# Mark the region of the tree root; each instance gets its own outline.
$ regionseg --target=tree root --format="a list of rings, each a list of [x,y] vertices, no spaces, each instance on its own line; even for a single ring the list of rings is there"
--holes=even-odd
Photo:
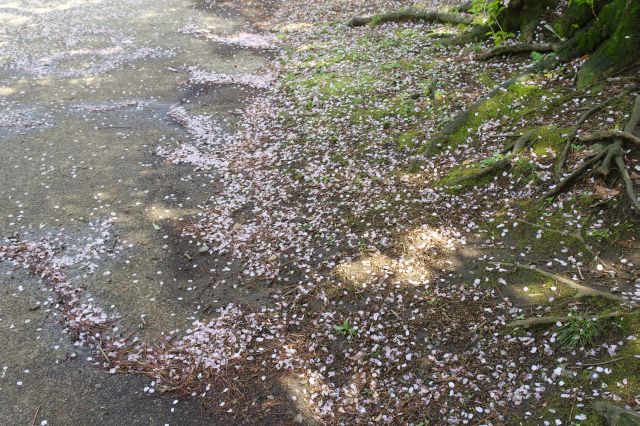
[[[510,159],[503,159],[490,166],[484,168],[470,175],[462,177],[453,181],[451,184],[456,185],[463,183],[467,181],[474,181],[479,180],[487,176],[493,175],[498,172],[510,168],[512,163]]]
[[[544,316],[540,317],[534,317],[517,320],[508,323],[505,327],[511,328],[515,328],[519,327],[526,328],[537,325],[544,325],[555,324],[558,322],[566,322],[571,318],[567,316]],[[628,313],[620,311],[613,311],[615,312],[610,312],[592,316],[591,319],[598,320],[624,316]]]
[[[622,139],[623,141],[627,141],[639,146],[640,146],[640,137],[638,137],[629,132],[616,130],[601,130],[588,134],[579,136],[578,139],[580,142],[587,143],[599,142],[600,141],[612,139]]]
[[[603,157],[607,154],[608,147],[607,149],[601,149],[597,152],[591,156],[586,159],[577,169],[570,174],[553,188],[544,194],[543,198],[552,197],[562,192],[568,188],[575,180],[588,170]]]
[[[467,13],[470,12],[471,8],[472,8],[473,2],[472,0],[467,0],[456,7],[453,9],[459,12]]]
[[[447,142],[452,135],[462,128],[471,114],[475,112],[489,99],[513,85],[527,80],[533,74],[529,73],[525,73],[514,77],[504,82],[496,87],[487,94],[483,96],[471,104],[468,108],[457,113],[444,127],[440,132],[439,135],[429,141],[425,149],[425,154],[429,155],[436,146]]]
[[[639,87],[636,85],[631,85],[623,90],[615,96],[607,98],[606,100],[593,106],[583,113],[578,119],[576,123],[571,129],[566,139],[566,141],[562,151],[558,159],[555,171],[556,177],[560,177],[564,168],[567,159],[571,144],[575,142],[578,136],[578,132],[583,124],[596,113],[613,102],[626,96]]]
[[[473,18],[469,15],[431,11],[422,11],[411,9],[406,9],[393,12],[369,16],[358,16],[354,17],[348,22],[348,26],[353,27],[358,27],[370,24],[377,24],[391,22],[433,22],[453,24],[472,24]]]
[[[484,168],[473,174],[459,178],[451,183],[455,185],[468,181],[475,181],[494,174],[503,170],[510,169],[513,163],[513,157],[517,155],[535,136],[535,130],[530,130],[518,138],[511,148],[506,153],[506,157],[490,166]]]
[[[554,46],[550,44],[530,43],[518,43],[520,44],[515,44],[499,46],[478,55],[476,59],[480,61],[485,61],[494,57],[512,53],[515,54],[520,53],[537,51],[538,52],[551,52],[554,50]]]
[[[546,193],[543,197],[552,197],[567,189],[572,183],[588,170],[592,168],[602,159],[601,165],[596,170],[605,176],[609,174],[612,161],[614,162],[620,173],[625,184],[626,191],[632,203],[632,207],[640,213],[640,203],[634,189],[633,184],[624,161],[624,155],[623,144],[625,140],[630,140],[628,136],[631,136],[635,144],[636,137],[632,134],[640,121],[640,95],[636,97],[630,119],[622,132],[609,132],[614,139],[613,143],[605,147],[601,148],[596,147],[594,154],[590,156],[573,172],[566,177],[552,189]]]
[[[582,285],[570,279],[533,266],[518,263],[500,262],[490,262],[498,266],[508,266],[521,269],[525,269],[533,271],[566,285],[571,288],[577,291],[575,298],[585,297],[589,296],[594,297],[600,297],[621,302],[625,300],[624,299],[613,294]]]
[[[487,39],[491,33],[491,28],[484,26],[475,26],[469,30],[451,38],[437,40],[444,46],[458,46],[463,45],[474,42],[478,42]]]

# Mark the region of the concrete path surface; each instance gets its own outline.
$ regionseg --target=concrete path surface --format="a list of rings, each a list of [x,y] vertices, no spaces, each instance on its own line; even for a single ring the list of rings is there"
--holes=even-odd
[[[231,130],[238,114],[233,114],[252,94],[243,88],[227,86],[207,91],[196,91],[187,84],[189,67],[227,74],[250,74],[265,64],[268,56],[259,50],[234,47],[194,34],[193,28],[207,28],[210,34],[227,35],[253,30],[251,22],[261,17],[260,2],[238,9],[216,1],[162,0],[8,0],[0,3],[0,237],[34,241],[45,236],[54,240],[69,260],[68,274],[96,302],[121,314],[123,327],[141,328],[149,336],[184,327],[203,302],[191,294],[208,279],[205,261],[188,262],[185,251],[192,250],[180,237],[180,224],[188,220],[207,199],[215,182],[215,171],[194,171],[192,166],[173,165],[155,154],[157,148],[188,140],[188,134],[166,115],[177,104],[189,111],[213,116]],[[7,262],[0,262],[0,425],[171,424],[212,424],[198,403],[145,393],[146,378],[109,373],[94,366],[91,352],[76,346],[60,325],[48,291],[39,280]],[[95,243],[103,248],[87,257],[86,248]]]

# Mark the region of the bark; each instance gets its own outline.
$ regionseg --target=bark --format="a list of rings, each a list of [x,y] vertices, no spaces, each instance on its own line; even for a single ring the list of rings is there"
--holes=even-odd
[[[498,21],[501,29],[508,32],[519,32],[521,39],[527,42],[533,42],[535,35],[535,30],[540,22],[543,13],[549,8],[555,6],[556,0],[511,0],[508,6],[499,17]]]

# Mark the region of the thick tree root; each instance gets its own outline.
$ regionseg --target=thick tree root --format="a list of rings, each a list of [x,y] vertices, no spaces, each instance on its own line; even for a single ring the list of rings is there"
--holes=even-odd
[[[450,184],[454,185],[458,185],[465,182],[470,181],[476,181],[481,179],[487,176],[490,176],[507,169],[511,167],[511,160],[507,159],[503,159],[490,166],[484,168],[474,173],[460,178],[455,180]]]
[[[618,406],[608,401],[603,400],[596,402],[592,405],[593,409],[605,419],[605,425],[640,425],[640,415],[634,412]]]
[[[491,28],[484,26],[474,26],[469,30],[458,35],[454,37],[445,39],[443,38],[437,41],[444,46],[457,46],[464,45],[475,42],[486,40],[491,32]]]
[[[517,327],[526,328],[538,325],[549,325],[567,321],[571,318],[567,316],[544,316],[540,317],[527,318],[520,320],[516,320],[506,324],[506,327],[511,328],[519,328]],[[627,312],[617,311],[606,313],[592,316],[591,319],[598,320],[619,317],[627,315]]]
[[[490,166],[484,168],[475,173],[463,177],[454,181],[452,184],[456,185],[468,181],[475,181],[483,178],[511,168],[513,164],[513,157],[517,155],[525,146],[531,142],[535,135],[535,130],[530,130],[518,138],[514,144],[506,153],[506,157]]]
[[[480,61],[485,61],[494,57],[509,54],[513,54],[529,52],[551,52],[554,50],[554,46],[550,44],[528,43],[524,43],[520,44],[515,44],[499,46],[488,51],[480,54],[475,58]]]
[[[457,14],[453,13],[446,13],[434,11],[422,11],[411,9],[407,9],[394,12],[387,13],[369,16],[354,17],[348,22],[348,26],[353,27],[358,27],[370,24],[377,24],[391,22],[432,22],[452,24],[471,24],[473,19],[470,15]]]
[[[514,77],[504,82],[496,87],[487,94],[483,96],[471,104],[468,108],[457,113],[444,127],[440,132],[439,135],[429,141],[425,149],[425,154],[429,155],[438,144],[446,144],[451,136],[461,129],[467,121],[470,116],[474,113],[488,100],[507,89],[512,85],[526,81],[533,74],[525,73]]]
[[[500,262],[491,262],[498,266],[505,266],[530,270],[552,279],[569,287],[577,291],[575,298],[585,297],[589,296],[594,297],[600,297],[621,302],[625,300],[620,297],[613,294],[582,285],[570,279],[533,266],[518,263]]]
[[[640,96],[637,96],[634,105],[629,121],[622,132],[610,132],[613,139],[613,143],[604,147],[594,147],[594,154],[586,158],[582,164],[574,171],[566,177],[552,189],[546,193],[543,197],[552,197],[566,190],[582,175],[590,169],[595,168],[595,165],[602,160],[602,162],[597,169],[599,173],[605,176],[609,174],[612,162],[614,162],[620,173],[625,184],[626,191],[632,203],[632,207],[640,213],[640,203],[634,189],[633,184],[624,161],[624,154],[623,145],[625,141],[632,141],[634,144],[636,137],[632,134],[640,121]]]
[[[640,138],[628,132],[616,130],[601,130],[589,134],[581,135],[578,138],[579,141],[585,143],[601,142],[601,141],[613,139],[621,139],[632,143],[636,145],[640,146]]]

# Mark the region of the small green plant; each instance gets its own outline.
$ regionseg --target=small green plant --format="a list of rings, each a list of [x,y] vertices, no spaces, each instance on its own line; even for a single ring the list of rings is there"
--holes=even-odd
[[[624,317],[620,316],[622,317],[617,317],[612,320],[611,323],[614,327],[620,329],[624,329],[626,324],[624,320]]]
[[[514,33],[510,32],[502,31],[504,30],[494,31],[493,30],[486,35],[491,35],[491,36],[495,46],[498,46],[502,44],[507,40],[514,37],[515,35]]]
[[[599,334],[600,328],[595,319],[589,317],[588,313],[584,314],[579,313],[574,307],[569,313],[567,323],[561,327],[558,336],[558,341],[561,346],[566,348],[585,347],[590,345],[593,343],[593,339]]]
[[[499,17],[506,8],[503,0],[473,0],[471,5],[470,12],[474,17],[474,24],[490,26],[489,27],[491,31],[486,34],[491,36],[496,46],[501,44],[508,39],[516,36],[513,33],[505,31],[500,24]]]
[[[433,298],[428,300],[427,303],[432,306],[439,306],[441,303],[441,299],[435,297]]]
[[[532,51],[530,55],[531,59],[536,62],[540,61],[544,56],[544,55],[539,52],[533,51]]]
[[[305,232],[311,232],[313,229],[313,225],[309,223],[301,223],[300,225],[300,229]]]
[[[334,329],[339,333],[345,336],[352,336],[352,337],[357,335],[357,331],[350,323],[348,319],[345,319],[342,324],[334,326]]]
[[[610,239],[612,235],[611,231],[607,229],[596,229],[588,232],[589,236],[595,239],[599,242]]]
[[[474,17],[474,23],[482,25],[486,25],[487,24],[492,25],[497,23],[498,17],[499,15],[505,8],[501,0],[473,0],[469,11]]]
[[[539,62],[540,60],[544,59],[546,55],[536,51],[532,51],[530,55],[531,59],[535,62]]]

